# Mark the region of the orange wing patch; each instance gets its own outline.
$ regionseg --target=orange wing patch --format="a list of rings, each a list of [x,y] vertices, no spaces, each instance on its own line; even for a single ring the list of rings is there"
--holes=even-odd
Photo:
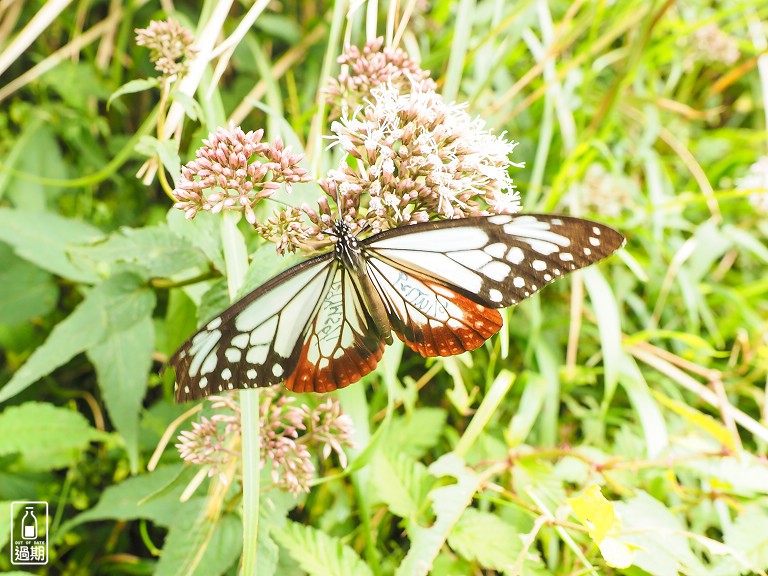
[[[327,362],[314,363],[307,358],[310,352],[310,342],[306,343],[302,349],[298,364],[296,369],[285,382],[285,386],[292,391],[301,393],[308,392],[328,392],[345,387],[356,382],[375,369],[383,354],[385,345],[382,340],[377,350],[371,351],[364,347],[344,349],[342,357],[327,359]]]
[[[408,314],[408,324],[400,331],[396,326],[394,330],[398,337],[412,349],[425,357],[448,356],[454,355],[478,348],[488,339],[499,331],[502,325],[502,318],[497,310],[483,306],[441,285],[424,280],[424,285],[432,290],[442,303],[442,307],[448,315],[447,319],[430,318],[424,315]]]
[[[348,386],[374,370],[382,356],[385,345],[383,337],[375,328],[373,321],[347,271],[340,269],[323,301],[317,314],[310,323],[300,350],[296,367],[284,383],[286,387],[296,392],[328,392]]]

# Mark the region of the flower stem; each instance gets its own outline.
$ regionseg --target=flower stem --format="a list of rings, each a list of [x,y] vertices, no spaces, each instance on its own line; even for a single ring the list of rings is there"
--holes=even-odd
[[[252,576],[256,575],[260,484],[260,448],[259,393],[258,389],[242,390],[240,394],[241,410],[242,448],[243,531],[242,576]],[[247,251],[244,239],[237,227],[238,214],[224,211],[221,230],[230,298],[234,299],[243,281],[248,264]]]

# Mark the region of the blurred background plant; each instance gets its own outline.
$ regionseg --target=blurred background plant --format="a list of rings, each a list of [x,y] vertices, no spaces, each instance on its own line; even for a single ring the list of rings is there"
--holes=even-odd
[[[768,9],[763,2],[505,2],[498,0],[383,2],[125,3],[88,0],[78,3],[17,0],[0,5],[0,320],[0,516],[8,516],[11,500],[50,501],[51,562],[41,574],[333,574],[763,574],[768,567],[768,356],[766,122],[768,111]],[[257,538],[243,540],[239,404],[231,397],[190,407],[172,405],[172,374],[159,375],[164,360],[198,325],[299,257],[275,253],[308,248],[325,220],[338,190],[356,211],[362,173],[341,160],[350,153],[371,169],[391,169],[365,147],[372,133],[386,143],[377,102],[403,112],[410,106],[440,107],[461,127],[480,115],[497,139],[481,165],[506,184],[488,198],[467,197],[478,176],[437,123],[430,139],[465,179],[450,199],[419,188],[420,208],[382,190],[364,189],[373,210],[363,215],[380,228],[470,206],[569,212],[611,223],[630,239],[622,254],[507,311],[503,332],[473,354],[424,361],[397,344],[388,348],[378,370],[331,398],[291,395],[279,388],[260,394],[262,462]],[[234,148],[252,146],[262,165],[249,173],[239,158],[225,158],[237,183],[214,199],[201,193],[210,168],[194,152],[232,122]],[[0,570],[10,570],[7,536],[0,530]],[[215,206],[240,208],[247,217],[212,215]],[[427,152],[410,162],[436,166]],[[403,97],[415,85],[423,96]]]

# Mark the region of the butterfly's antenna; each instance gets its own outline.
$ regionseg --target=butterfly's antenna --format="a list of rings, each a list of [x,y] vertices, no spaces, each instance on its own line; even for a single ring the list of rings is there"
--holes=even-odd
[[[277,203],[282,205],[285,207],[290,207],[291,205],[283,201],[270,197],[266,197],[265,200]]]
[[[370,222],[366,220],[354,236],[356,237],[360,234],[364,232],[371,227],[371,226]]]

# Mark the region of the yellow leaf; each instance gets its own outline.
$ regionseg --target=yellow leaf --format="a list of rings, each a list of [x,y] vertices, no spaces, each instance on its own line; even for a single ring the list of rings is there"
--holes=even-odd
[[[735,451],[737,450],[737,445],[730,430],[717,420],[686,405],[670,398],[656,391],[652,391],[658,401],[693,425],[703,430],[713,437],[729,449]]]
[[[620,531],[620,525],[612,503],[603,496],[599,486],[591,485],[580,496],[569,499],[569,503],[575,515],[584,526],[588,528],[590,537],[599,545],[610,531]]]

